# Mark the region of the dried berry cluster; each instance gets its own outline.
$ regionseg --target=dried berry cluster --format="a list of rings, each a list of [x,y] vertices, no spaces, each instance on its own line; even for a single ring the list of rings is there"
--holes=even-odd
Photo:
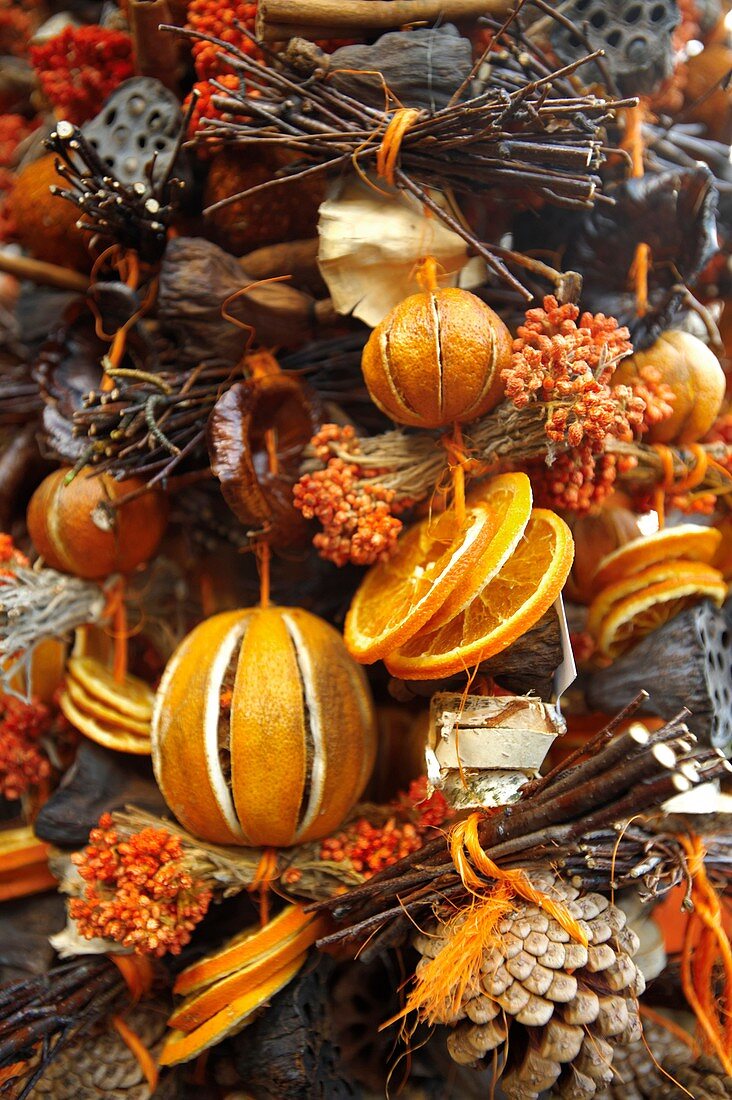
[[[31,48],[30,56],[43,93],[56,110],[57,116],[78,125],[92,118],[109,94],[120,84],[133,75],[132,42],[129,36],[119,31],[96,25],[77,27],[67,26],[61,33],[41,44]]]
[[[307,519],[318,519],[324,530],[316,535],[312,541],[322,557],[340,566],[350,562],[357,565],[369,565],[388,558],[403,526],[401,521],[393,515],[395,492],[362,478],[378,477],[379,470],[365,470],[332,454],[331,445],[354,446],[355,430],[349,426],[342,428],[333,424],[325,424],[311,442],[317,457],[326,464],[324,469],[303,475],[294,487],[294,503]]]
[[[41,703],[27,703],[14,697],[6,696],[0,698],[0,708],[2,715],[0,722],[0,793],[5,799],[16,800],[50,776],[51,766],[40,745],[41,739],[48,730],[50,723],[49,709]]]
[[[234,46],[244,53],[257,58],[261,57],[261,53],[252,41],[241,30],[239,24],[254,33],[257,3],[234,0],[229,4],[221,4],[219,0],[191,0],[187,13],[187,28],[200,34],[205,34]],[[211,79],[219,79],[223,73],[231,73],[231,69],[219,55],[221,48],[208,41],[195,41],[193,47],[194,64],[199,81],[206,82]]]
[[[114,827],[109,813],[100,818],[99,827],[91,831],[89,846],[72,857],[86,886],[83,897],[70,900],[70,917],[76,921],[79,933],[87,939],[98,937],[115,941],[137,953],[160,957],[166,953],[177,954],[190,941],[192,931],[208,910],[212,894],[209,888],[192,877],[183,864],[183,850],[180,840],[164,829],[147,828],[123,841]]]
[[[394,813],[382,826],[376,826],[364,817],[354,820],[347,828],[322,842],[320,856],[324,861],[343,862],[348,861],[357,872],[368,878],[422,847],[432,830],[443,825],[452,814],[442,792],[436,791],[427,797],[426,777],[411,783],[408,793],[393,804]]]

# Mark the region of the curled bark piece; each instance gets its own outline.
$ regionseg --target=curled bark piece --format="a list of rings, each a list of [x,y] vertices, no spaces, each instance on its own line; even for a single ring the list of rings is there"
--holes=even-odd
[[[260,0],[257,17],[257,36],[267,41],[282,40],[298,35],[319,39],[325,37],[350,37],[378,30],[397,29],[408,23],[433,21],[439,18],[446,20],[476,19],[484,15],[504,16],[511,7],[511,0],[383,0]]]

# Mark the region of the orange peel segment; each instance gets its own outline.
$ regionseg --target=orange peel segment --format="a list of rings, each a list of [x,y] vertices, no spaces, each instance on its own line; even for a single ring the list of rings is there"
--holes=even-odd
[[[554,512],[543,509],[534,509],[523,536],[514,552],[500,571],[483,589],[465,610],[438,630],[423,630],[386,658],[386,667],[392,675],[406,679],[431,679],[463,672],[506,648],[538,622],[559,595],[571,568],[574,552],[572,535],[566,523]]]
[[[664,561],[679,559],[711,563],[721,542],[722,534],[718,529],[691,524],[683,524],[632,540],[604,557],[600,562],[592,582],[598,590],[640,571],[653,564]]]
[[[501,475],[477,487],[468,495],[466,503],[469,508],[484,503],[490,510],[493,533],[476,567],[464,575],[441,606],[430,619],[423,629],[434,630],[448,622],[467,607],[476,594],[497,574],[515,550],[526,528],[531,514],[532,502],[531,482],[524,473],[517,472]]]
[[[592,638],[598,638],[603,621],[617,603],[634,594],[655,585],[682,577],[690,581],[696,580],[702,584],[706,583],[717,584],[722,576],[717,569],[702,562],[680,559],[656,563],[639,572],[617,581],[607,586],[600,591],[589,607],[586,627]]]
[[[184,995],[193,993],[215,981],[256,962],[315,921],[312,914],[306,914],[300,905],[289,905],[263,927],[247,929],[232,939],[222,948],[203,957],[181,972],[176,979],[173,989],[174,993]]]
[[[220,1042],[244,1027],[255,1013],[291,981],[300,969],[307,956],[306,950],[282,968],[271,973],[267,980],[233,1001],[201,1025],[190,1032],[173,1030],[168,1037],[159,1058],[160,1066],[168,1066],[191,1060],[207,1048]]]
[[[457,529],[455,513],[448,511],[436,517],[430,517],[412,527],[400,538],[393,556],[370,569],[355,594],[345,622],[344,639],[351,656],[361,663],[371,663],[385,656],[415,634],[442,605],[455,588],[476,568],[494,533],[489,506],[482,503],[468,509],[464,525]]]
[[[721,574],[717,574],[717,579],[702,580],[696,576],[685,577],[680,571],[676,578],[647,587],[615,603],[600,624],[597,640],[598,650],[603,656],[613,659],[625,652],[639,641],[687,607],[707,597],[720,606],[727,596],[727,587]]]

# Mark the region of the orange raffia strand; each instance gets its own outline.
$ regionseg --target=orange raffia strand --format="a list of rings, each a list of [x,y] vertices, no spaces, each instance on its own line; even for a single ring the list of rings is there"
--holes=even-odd
[[[113,1015],[111,1021],[117,1032],[135,1057],[148,1083],[151,1093],[155,1092],[158,1082],[158,1068],[152,1055],[142,1040],[130,1026],[118,1015]]]
[[[727,1074],[732,1075],[732,1013],[729,1009],[732,998],[732,946],[723,925],[721,902],[706,873],[704,861],[706,852],[702,840],[692,834],[688,836],[680,835],[678,839],[686,854],[691,881],[691,899],[694,907],[686,926],[682,951],[681,969],[682,987],[686,998],[696,1017],[700,1031],[709,1047],[713,1050]],[[722,960],[725,1012],[715,999],[713,973],[716,960]],[[701,932],[697,943],[695,934],[699,928]]]
[[[563,903],[556,901],[535,887],[521,870],[503,869],[491,860],[480,844],[478,829],[482,814],[475,812],[452,828],[449,838],[450,852],[454,863],[466,888],[473,893],[484,894],[486,885],[476,872],[505,885],[515,894],[541,908],[560,924],[571,937],[587,948],[589,941],[578,922]]]
[[[376,163],[377,172],[384,181],[391,186],[395,186],[395,173],[403,140],[406,134],[420,116],[420,111],[413,108],[400,108],[393,115],[387,127],[377,154]]]
[[[133,249],[124,254],[121,264],[123,271],[123,279],[126,286],[133,290],[138,289],[140,270],[138,255]],[[113,368],[118,367],[122,360],[124,353],[129,325],[123,325],[115,334],[108,357],[109,365]],[[109,391],[114,388],[114,379],[106,373],[102,380],[102,390]]]
[[[652,444],[653,449],[659,457],[662,467],[663,479],[657,487],[654,496],[655,508],[658,514],[660,528],[665,525],[665,497],[691,491],[703,482],[710,464],[710,459],[704,447],[699,444],[691,444],[688,449],[692,452],[695,461],[693,467],[677,481],[674,476],[674,454],[671,448],[663,444]]]
[[[277,850],[271,847],[267,847],[262,850],[262,854],[255,870],[252,881],[246,889],[250,892],[260,891],[260,922],[263,928],[269,921],[269,888],[278,876],[277,855]]]
[[[120,684],[124,682],[127,674],[128,646],[129,633],[125,597],[125,578],[119,578],[110,589],[107,601],[106,613],[112,620],[113,656],[113,672],[116,683]]]
[[[626,109],[626,130],[623,145],[629,152],[631,157],[631,178],[641,178],[644,174],[644,148],[642,130],[645,111],[644,105],[641,101],[637,106]],[[646,242],[640,242],[636,248],[630,274],[635,286],[636,305],[638,316],[644,317],[648,310],[648,279],[650,264],[650,247]]]
[[[154,970],[152,962],[148,957],[134,954],[124,955],[115,953],[107,955],[109,959],[116,965],[126,983],[131,995],[134,1004],[150,992],[154,976]]]

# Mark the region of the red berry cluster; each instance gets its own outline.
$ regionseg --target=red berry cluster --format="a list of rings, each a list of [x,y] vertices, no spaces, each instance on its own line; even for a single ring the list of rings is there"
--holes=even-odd
[[[365,817],[354,820],[344,830],[322,841],[320,855],[321,860],[336,862],[348,861],[355,871],[368,878],[422,847],[432,829],[441,827],[452,814],[443,794],[437,790],[428,798],[425,777],[412,783],[407,794],[402,796],[393,803],[393,815],[382,825],[374,825]]]
[[[379,471],[362,469],[357,465],[333,454],[331,447],[351,448],[356,455],[357,441],[353,427],[329,424],[323,426],[311,442],[317,456],[325,464],[324,468],[302,476],[293,489],[294,503],[307,519],[316,519],[323,525],[324,531],[315,535],[313,542],[322,557],[340,566],[350,562],[357,565],[369,565],[388,558],[394,548],[403,525],[394,515],[395,492],[367,479],[378,476]]]
[[[220,0],[191,0],[188,9],[186,26],[193,31],[220,39],[250,56],[262,57],[256,45],[235,25],[240,24],[253,34],[255,24],[257,3],[235,0],[223,5]],[[210,42],[200,40],[193,43],[194,64],[199,80],[204,81],[231,73],[231,69],[219,55],[222,48]]]
[[[69,26],[49,40],[30,49],[31,62],[37,74],[42,91],[55,109],[57,116],[79,125],[95,116],[105,99],[124,81],[134,74],[131,37],[121,32],[96,25],[77,27]]]
[[[8,800],[17,800],[50,775],[51,766],[40,745],[41,738],[47,733],[50,726],[50,716],[47,706],[34,702],[28,703],[11,696],[2,696],[0,700],[2,715],[0,719],[0,794]]]
[[[619,359],[632,351],[627,328],[619,327],[615,319],[601,314],[580,313],[574,304],[559,305],[554,296],[546,296],[542,307],[527,311],[525,323],[519,327],[514,341],[511,366],[502,372],[507,396],[519,410],[537,399],[549,405],[545,431],[551,440],[577,447],[586,442],[595,451],[601,450],[607,435],[629,440],[642,423],[644,404],[628,387],[620,386],[610,389],[609,382]]]
[[[139,954],[160,957],[167,953],[178,954],[191,938],[191,933],[207,912],[212,896],[211,890],[188,872],[183,861],[184,854],[180,840],[164,829],[146,828],[124,840],[120,838],[108,813],[100,818],[98,828],[91,830],[88,847],[71,857],[86,885],[83,897],[71,899],[69,912],[81,935],[88,939],[99,937],[117,942]]]
[[[551,466],[538,462],[529,469],[535,506],[583,514],[599,506],[612,493],[618,473],[625,472],[638,462],[635,458],[608,454],[594,454],[591,448],[586,445],[572,451],[558,455]]]

